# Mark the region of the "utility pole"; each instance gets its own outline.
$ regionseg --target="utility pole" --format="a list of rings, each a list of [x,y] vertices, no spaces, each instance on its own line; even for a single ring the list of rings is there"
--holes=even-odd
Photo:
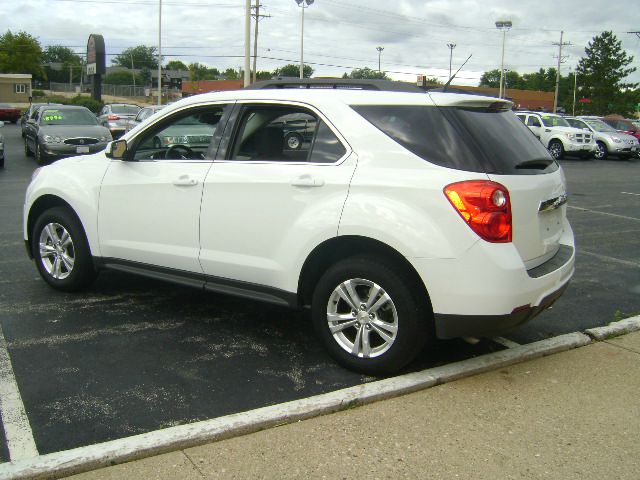
[[[260,0],[255,0],[255,6],[251,8],[255,11],[252,15],[255,20],[254,39],[254,45],[253,68],[253,83],[255,83],[257,79],[257,55],[258,33],[258,25],[259,21],[263,18],[270,18],[271,15],[260,15],[260,8],[263,6],[260,4]]]
[[[375,48],[378,52],[378,71],[380,74],[381,70],[381,54],[385,47],[379,46]]]
[[[557,68],[556,83],[554,100],[554,104],[553,113],[556,113],[557,109],[558,101],[559,90],[560,78],[560,71],[561,63],[565,60],[562,56],[562,47],[570,45],[572,44],[569,42],[563,42],[563,31],[561,31],[560,42],[554,42],[553,45],[559,46],[559,50]]]
[[[456,46],[456,44],[454,43],[447,43],[447,47],[450,49],[450,53],[449,72],[449,78],[451,78],[452,70],[452,54],[453,50]]]
[[[244,87],[247,87],[250,83],[250,38],[251,34],[250,30],[251,14],[251,0],[246,0],[245,7],[245,39],[244,70]]]
[[[576,93],[577,89],[577,67],[574,71],[574,84],[573,99],[572,116],[575,116]]]

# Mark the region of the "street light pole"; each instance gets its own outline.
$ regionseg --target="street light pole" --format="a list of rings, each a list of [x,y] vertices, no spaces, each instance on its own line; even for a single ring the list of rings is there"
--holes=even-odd
[[[378,71],[380,74],[381,70],[381,54],[385,47],[379,46],[375,48],[378,52],[378,60],[379,60]]]
[[[245,7],[245,38],[244,73],[244,85],[245,87],[249,86],[251,82],[250,71],[250,39],[250,30],[251,8],[251,0],[246,0]]]
[[[307,7],[314,3],[314,0],[295,0],[298,5],[302,8],[301,17],[301,41],[300,64],[300,70],[299,75],[300,79],[304,79],[304,61],[303,57],[304,43],[304,12]]]
[[[576,93],[577,87],[577,68],[574,72],[574,82],[573,101],[572,112],[572,116],[575,116]]]
[[[452,54],[453,50],[456,46],[456,44],[454,43],[447,43],[447,47],[450,49],[450,53],[449,72],[449,78],[451,78],[452,72]]]
[[[504,57],[505,51],[506,33],[512,26],[512,22],[509,20],[500,20],[495,22],[496,27],[503,32],[502,52],[500,81],[499,98],[503,98],[503,93],[504,71]]]
[[[162,22],[161,20],[162,16],[162,0],[159,0],[159,13],[158,48],[158,76],[157,80],[158,86],[158,105],[162,104],[161,92],[162,94],[161,85],[161,69],[162,49],[161,36],[162,26],[161,28]]]

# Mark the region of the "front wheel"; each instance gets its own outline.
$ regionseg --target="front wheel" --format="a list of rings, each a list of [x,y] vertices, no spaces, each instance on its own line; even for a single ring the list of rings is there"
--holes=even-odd
[[[39,165],[43,165],[46,163],[47,159],[46,155],[42,152],[42,150],[38,141],[36,141],[35,146],[35,155],[36,163]]]
[[[296,133],[289,133],[285,138],[285,143],[289,149],[293,150],[297,150],[301,149],[303,143],[303,139],[302,136]]]
[[[45,211],[37,218],[31,237],[31,246],[38,270],[43,279],[51,286],[61,291],[77,291],[89,285],[94,279],[96,275],[87,239],[81,224],[77,219],[67,208],[56,207]]]
[[[563,158],[564,154],[564,148],[562,142],[558,140],[552,140],[549,145],[548,149],[554,159],[557,160]]]
[[[608,150],[606,146],[603,142],[598,141],[597,143],[596,141],[596,151],[594,155],[595,158],[599,160],[603,160],[607,158],[608,156]]]
[[[340,261],[327,270],[317,283],[312,300],[312,318],[315,329],[333,357],[344,367],[363,373],[377,375],[394,373],[406,365],[417,356],[431,335],[432,316],[425,307],[426,299],[420,297],[419,290],[407,282],[408,276],[392,265],[373,257],[359,256]]]
[[[33,152],[31,150],[28,146],[26,138],[25,139],[24,148],[25,156],[29,157],[33,156]]]

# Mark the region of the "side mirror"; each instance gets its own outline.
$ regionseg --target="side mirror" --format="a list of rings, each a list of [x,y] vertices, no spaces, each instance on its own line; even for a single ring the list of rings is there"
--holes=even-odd
[[[127,151],[127,142],[123,138],[119,140],[113,141],[107,146],[106,152],[106,156],[109,158],[122,160],[125,156]]]

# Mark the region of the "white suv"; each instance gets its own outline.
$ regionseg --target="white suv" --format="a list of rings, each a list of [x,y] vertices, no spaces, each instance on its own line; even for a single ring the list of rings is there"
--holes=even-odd
[[[553,114],[534,112],[517,112],[517,117],[527,126],[549,151],[555,159],[562,159],[566,152],[576,154],[584,158],[588,158],[596,153],[596,144],[592,133],[571,126],[563,117]]]
[[[309,310],[315,327],[331,354],[345,367],[368,373],[390,373],[404,367],[431,339],[493,334],[525,322],[550,305],[563,292],[574,271],[574,236],[566,218],[566,185],[562,169],[510,110],[511,103],[493,98],[446,93],[410,93],[312,88],[247,90],[196,95],[170,105],[97,154],[66,159],[37,170],[27,190],[24,211],[24,236],[27,248],[44,280],[58,290],[73,291],[88,285],[100,269],[111,268],[208,290]],[[284,141],[291,118],[315,125],[313,134],[294,149]]]

